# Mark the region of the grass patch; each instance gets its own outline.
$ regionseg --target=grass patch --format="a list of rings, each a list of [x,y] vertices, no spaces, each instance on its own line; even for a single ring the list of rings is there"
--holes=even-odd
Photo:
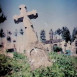
[[[52,52],[49,54],[50,59],[53,60],[53,65],[50,67],[48,67],[44,68],[46,67],[35,69],[37,70],[31,71],[31,70],[29,65],[27,61],[27,57],[23,54],[20,54],[16,52],[15,51],[14,56],[13,58],[6,57],[6,56],[1,54],[0,57],[0,77],[2,76],[5,77],[77,77],[77,73],[76,68],[77,70],[76,66],[77,68],[77,58],[76,57],[66,56],[68,55],[59,54]]]

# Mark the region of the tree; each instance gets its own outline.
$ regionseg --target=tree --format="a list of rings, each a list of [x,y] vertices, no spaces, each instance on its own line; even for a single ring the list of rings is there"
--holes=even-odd
[[[61,35],[62,37],[66,42],[71,41],[71,37],[69,29],[66,27],[62,27],[62,34]]]
[[[62,48],[61,48],[57,46],[53,46],[54,53],[55,52],[62,52]]]
[[[2,10],[1,5],[0,7],[0,24],[4,22],[6,19],[6,18],[3,13]],[[0,30],[0,31],[1,43],[3,43],[2,40],[2,38],[6,37],[5,36],[5,32],[4,34],[3,29]]]
[[[4,15],[2,10],[0,6],[0,23],[3,23],[6,19],[5,15]]]
[[[54,32],[60,36],[62,34],[62,30],[59,28]]]
[[[76,26],[73,30],[72,35],[72,41],[74,41],[77,34],[77,28]]]
[[[0,31],[1,42],[2,42],[2,38],[6,37],[5,36],[5,34],[2,28]]]
[[[46,35],[45,37],[46,33],[45,35],[45,30],[41,30],[40,35],[40,39],[42,43],[43,41],[43,44],[46,40]]]
[[[0,23],[3,23],[6,19],[6,18],[3,13],[2,10],[1,5],[0,7]],[[4,34],[3,29],[1,29],[0,32],[1,42],[3,37],[4,39],[5,35],[5,32]]]

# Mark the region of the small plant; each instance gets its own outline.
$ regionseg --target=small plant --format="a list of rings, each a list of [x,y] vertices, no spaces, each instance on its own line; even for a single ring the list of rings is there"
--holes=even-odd
[[[17,59],[24,59],[25,57],[25,55],[15,52],[14,53],[14,58]]]
[[[49,56],[51,60],[54,59],[55,61],[52,66],[48,67],[42,67],[37,69],[33,71],[31,71],[30,66],[27,61],[27,57],[23,54],[20,54],[16,52],[15,51],[14,56],[13,58],[6,57],[6,56],[1,54],[0,57],[0,77],[2,76],[5,77],[77,77],[77,73],[76,68],[77,68],[77,64],[76,61],[77,63],[77,58],[76,58],[62,54],[58,54],[55,52],[51,52],[49,55]]]
[[[51,67],[44,68],[40,69],[40,68],[35,70],[35,71],[32,72],[32,77],[77,77],[77,72],[72,60],[72,57],[61,54],[58,54],[54,52],[50,53],[49,55],[51,59],[55,59],[55,61]]]
[[[12,60],[10,58],[5,56],[5,55],[0,54],[0,77],[2,76],[6,76],[4,75],[9,74],[12,69],[12,67],[10,63],[8,63]]]
[[[57,69],[59,73],[63,75],[64,76],[58,76],[61,77],[76,77],[77,76],[77,72],[74,64],[74,59],[73,61],[71,56],[69,56],[62,54],[58,54],[54,52],[52,52],[51,54],[50,52],[50,57],[51,59],[55,59],[56,60],[55,63],[53,63],[52,69],[53,67],[52,72],[54,69],[55,68],[57,74]],[[55,77],[55,76],[54,75],[54,77]]]
[[[53,48],[54,52],[62,52],[62,48],[58,47],[59,46],[54,46]]]

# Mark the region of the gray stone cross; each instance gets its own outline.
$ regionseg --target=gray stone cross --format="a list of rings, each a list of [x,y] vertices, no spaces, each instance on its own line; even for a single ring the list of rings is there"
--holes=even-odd
[[[20,11],[20,15],[17,16],[16,14],[13,18],[14,18],[14,22],[17,24],[21,22],[24,22],[24,18],[26,23],[26,24],[23,25],[32,25],[32,22],[31,24],[30,19],[36,19],[38,16],[37,12],[35,11],[37,10],[34,10],[30,12],[27,11],[27,7],[24,5],[20,5],[19,7]]]
[[[34,43],[38,41],[37,38],[36,32],[35,32],[32,24],[30,20],[32,19],[36,19],[38,16],[37,12],[35,11],[37,10],[34,10],[30,12],[27,11],[27,7],[24,5],[20,5],[19,7],[20,11],[20,15],[16,15],[12,18],[14,18],[14,22],[17,24],[21,22],[23,22],[24,25],[26,29],[25,32],[25,42],[24,40],[25,44],[25,49],[29,49],[30,45],[30,44]]]

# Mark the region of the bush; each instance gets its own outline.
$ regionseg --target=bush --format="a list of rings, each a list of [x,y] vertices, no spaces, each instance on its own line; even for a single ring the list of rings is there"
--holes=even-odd
[[[14,53],[14,57],[12,63],[11,63],[13,67],[13,73],[9,76],[8,74],[7,77],[30,77],[31,75],[30,71],[31,71],[30,67],[27,61],[27,57],[23,54],[22,54],[15,52]]]
[[[8,63],[12,60],[4,55],[1,55],[0,53],[0,77],[5,75],[9,73],[10,73],[10,72],[12,69],[12,67],[10,63]]]
[[[25,59],[25,55],[15,52],[14,53],[13,55],[15,59]]]
[[[60,73],[60,75],[62,74],[63,76],[59,76],[59,77],[77,77],[77,72],[75,67],[71,56],[67,56],[62,54],[57,54],[57,53],[50,53],[50,57],[51,59],[55,59],[55,63],[54,62],[52,68],[55,68],[56,71],[58,71]],[[53,69],[52,70],[53,70]],[[60,72],[59,71],[60,71]],[[58,73],[57,73],[58,74]]]
[[[55,52],[61,52],[62,50],[62,48],[55,46],[53,48],[54,53]]]
[[[44,68],[38,69],[36,69],[36,70],[32,72],[32,77],[77,77],[77,72],[75,67],[74,66],[72,59],[72,57],[61,54],[54,53],[50,53],[49,55],[52,61],[53,58],[55,61],[51,67]]]
[[[15,54],[14,52],[14,58],[11,59],[7,57],[4,55],[0,55],[0,69],[1,67],[0,72],[0,77],[2,76],[7,77],[77,77],[77,73],[76,69],[77,65],[76,66],[77,62],[76,64],[77,60],[77,58],[71,57],[66,55],[60,54],[58,54],[54,52],[50,53],[49,56],[51,60],[55,60],[55,61],[52,66],[48,67],[42,67],[37,69],[33,71],[31,71],[30,66],[27,61],[27,59],[25,55],[24,54],[20,54],[16,52]],[[6,74],[1,74],[3,72]]]
[[[28,64],[26,56],[24,54],[14,53],[14,58],[10,58],[6,56],[1,54],[0,57],[0,77],[2,76],[7,77],[31,77],[31,70],[29,64]]]

